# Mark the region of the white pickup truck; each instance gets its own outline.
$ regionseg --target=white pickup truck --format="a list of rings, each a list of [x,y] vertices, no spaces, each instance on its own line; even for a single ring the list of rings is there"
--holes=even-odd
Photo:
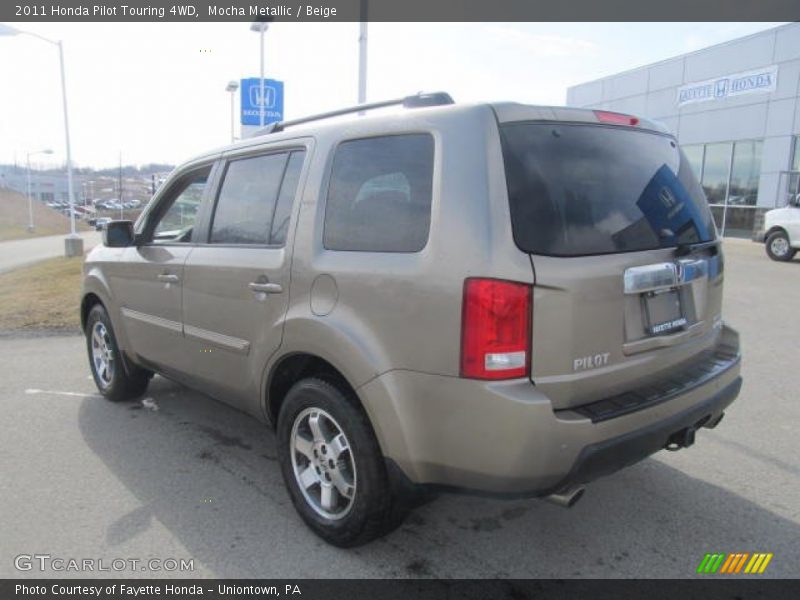
[[[800,247],[800,193],[784,207],[771,210],[765,214],[765,228],[764,241],[766,245],[766,252],[771,259],[778,261],[791,261]]]

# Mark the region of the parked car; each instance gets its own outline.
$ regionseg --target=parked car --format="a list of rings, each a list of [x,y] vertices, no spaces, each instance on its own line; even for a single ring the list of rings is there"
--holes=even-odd
[[[200,155],[176,169],[135,222],[112,221],[86,260],[81,312],[91,370],[99,391],[110,400],[128,400],[143,394],[153,373],[160,373],[235,406],[275,428],[280,467],[293,504],[306,524],[326,541],[343,547],[364,543],[393,527],[419,491],[444,490],[512,497],[539,496],[569,507],[583,494],[585,484],[664,449],[675,450],[692,445],[698,430],[715,427],[741,388],[739,335],[722,321],[723,253],[702,191],[674,137],[661,125],[646,119],[602,111],[512,104],[456,105],[443,93],[398,99],[407,110],[346,121],[309,118],[271,126],[255,137]]]
[[[101,231],[105,226],[113,220],[107,217],[99,217],[95,218],[93,224],[90,219],[89,223],[90,225],[94,225],[96,230]]]
[[[800,194],[796,194],[785,207],[771,210],[765,213],[765,232],[763,240],[765,242],[767,255],[774,261],[791,261],[800,247]]]

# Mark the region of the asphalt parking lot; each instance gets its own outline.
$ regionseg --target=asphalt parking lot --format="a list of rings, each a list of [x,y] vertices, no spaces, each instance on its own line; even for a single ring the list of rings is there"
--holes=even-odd
[[[768,260],[761,245],[736,240],[727,242],[725,319],[741,333],[744,353],[742,394],[718,429],[701,431],[693,448],[675,453],[663,453],[589,486],[583,499],[569,511],[541,501],[505,501],[446,495],[418,509],[394,534],[355,550],[334,549],[315,538],[296,516],[280,478],[273,435],[253,419],[157,376],[144,403],[112,404],[95,395],[81,337],[0,337],[0,577],[76,576],[80,573],[16,571],[13,558],[21,554],[44,554],[65,558],[195,559],[193,572],[121,572],[125,576],[300,577],[560,577],[691,577],[706,552],[774,552],[774,557],[763,577],[797,577],[800,558],[800,472],[798,334],[800,330],[800,258],[786,265]]]

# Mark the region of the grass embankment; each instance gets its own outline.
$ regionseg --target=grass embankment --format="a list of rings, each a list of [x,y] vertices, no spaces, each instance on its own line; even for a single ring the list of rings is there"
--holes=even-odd
[[[44,236],[65,234],[70,231],[69,218],[38,201],[34,200],[32,204],[33,208],[35,229],[33,233],[28,232],[29,212],[27,196],[11,190],[2,188],[0,192],[0,241],[4,241]],[[77,221],[76,225],[79,231],[87,231],[92,229],[81,221]]]
[[[18,332],[47,330],[52,331],[79,331],[79,301],[82,273],[83,257],[68,258],[58,257],[0,274],[0,332]]]

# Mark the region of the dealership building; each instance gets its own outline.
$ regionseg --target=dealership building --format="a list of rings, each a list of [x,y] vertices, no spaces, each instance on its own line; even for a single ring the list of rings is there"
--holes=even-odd
[[[793,23],[569,88],[567,94],[567,105],[636,114],[663,122],[676,136],[703,186],[719,229],[727,236],[752,237],[763,228],[763,214],[767,209],[785,205],[790,198],[800,193],[800,23]]]

